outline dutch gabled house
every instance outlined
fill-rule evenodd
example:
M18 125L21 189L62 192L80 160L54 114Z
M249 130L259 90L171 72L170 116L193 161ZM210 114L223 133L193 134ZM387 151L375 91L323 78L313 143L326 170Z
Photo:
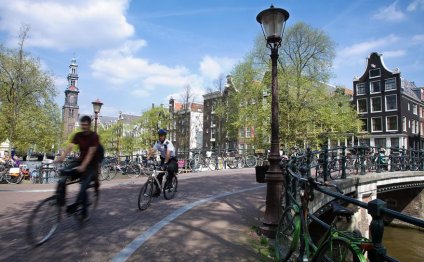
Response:
M390 70L385 66L382 55L375 52L370 54L367 60L366 70L361 77L355 77L353 84L353 103L363 124L358 136L358 143L364 143L372 146L388 148L393 147L404 147L407 149L415 149L422 148L423 123L421 119L423 115L423 109L422 90L416 87L414 83L403 78L399 69Z

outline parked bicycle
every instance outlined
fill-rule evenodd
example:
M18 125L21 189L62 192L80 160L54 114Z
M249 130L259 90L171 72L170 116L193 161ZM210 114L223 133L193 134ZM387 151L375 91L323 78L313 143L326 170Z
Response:
M45 199L38 204L31 214L27 226L27 239L31 245L38 246L49 240L57 229L63 217L63 212L66 207L67 200L66 195L66 189L69 185L79 183L80 181L80 175L76 170L76 168L70 167L60 170L60 178L65 181L65 186L61 186L61 183L58 184L54 195ZM95 189L94 178L86 190L88 205L88 213L91 217L98 205L99 195ZM76 211L68 215L74 217L81 226L84 222L82 214L82 205L79 205Z
M322 225L327 225L312 214L309 214L308 204L313 200L314 195L313 193L314 187L331 187L341 192L337 186L327 183L316 181L311 177L306 178L298 176L289 170L290 179L293 184L298 183L298 192L290 192L288 195L290 198L290 205L286 207L280 220L277 231L275 244L276 256L279 261L332 261L339 262L350 261L361 262L366 260L364 252L374 248L372 242L356 233L338 230L333 224L327 227L327 230L319 244L315 246L309 233L309 220L311 219ZM352 211L337 204L333 204L333 215L349 218L353 215ZM302 173L307 173L305 168ZM300 198L300 203L296 200Z
M36 167L30 174L30 181L35 184L36 183L42 184L55 183L58 181L59 177L59 173L56 166L53 164L53 160L44 160L41 165Z
M168 172L160 170L160 166L155 163L151 161L147 161L146 165L151 171L146 182L142 187L139 194L138 201L138 207L140 210L144 210L148 208L154 195L156 185L160 186L159 187L159 191L163 193L164 198L167 200L173 199L177 191L178 185L178 179L176 174L171 178L173 179L168 179ZM164 174L163 180L165 180L164 186L158 181L157 176L162 173Z

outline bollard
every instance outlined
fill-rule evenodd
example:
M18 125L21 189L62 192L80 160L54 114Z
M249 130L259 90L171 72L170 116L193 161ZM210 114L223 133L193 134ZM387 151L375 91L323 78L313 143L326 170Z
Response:
M346 162L346 148L345 144L342 148L342 173L341 178L344 179L346 178L346 167L347 169Z
M374 245L374 249L370 251L368 257L371 262L376 262L385 261L381 256L386 254L386 249L382 243L382 241L384 230L384 222L383 218L382 209L386 206L385 202L379 199L375 199L368 203L368 213L372 216L372 220L369 227L371 239Z

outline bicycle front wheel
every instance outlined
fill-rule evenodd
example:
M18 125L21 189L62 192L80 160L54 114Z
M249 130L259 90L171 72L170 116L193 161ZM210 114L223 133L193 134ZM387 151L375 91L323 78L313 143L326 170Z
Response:
M298 247L300 235L301 228L300 217L298 213L293 206L289 206L291 207L286 208L281 217L278 225L275 242L275 250L277 261L288 261Z
M153 195L154 187L154 183L151 181L147 181L143 186L140 191L138 199L138 208L143 211L149 207Z
M163 191L164 197L167 200L173 199L177 190L178 184L178 180L176 176L174 175L172 178L172 179L166 181L165 184Z
M317 261L326 261L331 262L329 261L346 262L361 262L366 260L361 251L357 246L350 245L349 243L344 240L340 239L333 239L325 243L318 255Z
M255 156L251 155L247 155L245 159L245 166L249 168L252 168L256 166L257 164L257 158Z
M56 230L58 226L60 221L61 211L61 207L58 205L56 196L52 196L44 200L35 208L30 217L27 228L27 239L31 245L36 246L40 245L46 242L53 234Z

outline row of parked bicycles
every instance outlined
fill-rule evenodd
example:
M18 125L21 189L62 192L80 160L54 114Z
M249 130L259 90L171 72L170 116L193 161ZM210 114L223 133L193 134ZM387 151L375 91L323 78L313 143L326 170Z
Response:
M188 172L195 172L215 170L243 168L252 168L258 165L266 165L268 156L265 154L240 154L234 151L230 151L220 154L216 152L207 152L203 153L199 151L193 151L189 152L180 152L178 155L178 163L179 173ZM133 156L126 156L118 158L116 157L106 157L101 166L100 180L110 180L116 177L117 174L126 175L133 178L145 175L148 170L142 163L145 157L138 155Z

